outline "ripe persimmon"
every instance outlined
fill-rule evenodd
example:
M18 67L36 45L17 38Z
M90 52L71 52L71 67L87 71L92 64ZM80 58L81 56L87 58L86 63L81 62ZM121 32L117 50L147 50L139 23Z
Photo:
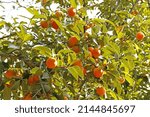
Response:
M96 94L100 96L104 96L106 92L105 88L103 87L97 87L96 90Z
M80 47L78 46L74 46L71 48L75 53L79 53L80 51Z
M75 36L71 36L68 41L68 46L71 47L72 47L78 44L78 40Z
M12 77L16 76L17 72L16 74L16 71L12 70L7 70L4 74L5 77L9 79L14 78Z
M81 60L80 59L76 59L78 60L74 61L73 66L77 66L82 67L83 65Z
M92 54L92 51L95 49L92 47L88 47L88 49Z
M98 78L102 77L103 73L103 70L97 67L95 69L94 67L93 74L96 78Z
M59 28L57 24L52 17L50 20L50 24L52 27L53 28L56 30Z
M21 99L24 100L32 100L32 93L28 93Z
M49 27L49 23L45 20L40 22L40 26L43 28L48 28Z
M31 75L28 79L28 84L31 85L35 84L35 83L39 82L39 76L37 75Z
M46 60L46 64L47 68L53 69L54 68L57 66L57 63L55 59L53 58L49 58Z
M34 75L32 76L35 83L39 82L39 76L38 75Z
M27 81L27 82L29 85L33 85L34 83L34 81L32 77L29 77Z
M145 36L143 32L137 32L136 35L136 39L140 41L143 40L143 39Z
M67 10L67 13L69 17L74 17L76 14L76 12L74 8L73 7L69 7Z

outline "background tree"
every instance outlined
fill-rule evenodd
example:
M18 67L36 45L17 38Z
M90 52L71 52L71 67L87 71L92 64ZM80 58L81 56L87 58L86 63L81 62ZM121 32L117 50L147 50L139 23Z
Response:
M28 18L29 22L25 21L17 22L15 18L13 23L7 22L1 16L0 27L2 29L7 28L8 35L3 35L0 39L0 99L48 99L52 100L57 99L106 99L150 99L150 29L150 7L149 0L104 0L103 2L99 2L91 0L41 0L37 0L35 4L28 6L23 6L22 2L16 1L15 3L21 8L25 9L32 14L32 18ZM53 4L58 5L57 11L54 11L49 7ZM90 18L89 12L93 13L98 12L94 18ZM35 5L40 3L41 7L35 7Z

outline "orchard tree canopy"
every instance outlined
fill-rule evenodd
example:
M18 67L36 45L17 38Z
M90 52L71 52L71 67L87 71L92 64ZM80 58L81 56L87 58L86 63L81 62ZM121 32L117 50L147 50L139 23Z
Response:
M109 99L113 100L144 99L150 99L150 0L31 0L25 1L32 3L29 5L24 5L24 0L13 0L14 8L16 10L21 8L27 11L32 16L28 18L23 11L21 15L13 17L11 22L7 21L5 16L0 16L0 99L10 100L41 100L45 99L52 100L100 100ZM6 4L11 4L5 0L0 5L1 12L7 10ZM25 19L20 21L23 17ZM57 7L55 10L52 8Z

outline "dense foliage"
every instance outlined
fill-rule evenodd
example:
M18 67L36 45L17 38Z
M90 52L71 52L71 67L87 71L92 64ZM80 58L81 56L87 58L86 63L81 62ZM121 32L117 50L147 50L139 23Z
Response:
M15 18L13 23L11 22L6 22L2 16L0 20L0 29L7 28L8 35L3 35L0 39L0 99L31 99L36 100L51 99L49 100L60 99L78 100L87 99L115 99L119 100L124 99L150 99L150 21L150 5L149 0L105 0L102 2L98 2L91 0L41 0L43 1L37 0L33 6L24 6L20 2L16 2L17 6L23 8L33 15L33 17L29 19L30 23L26 21L17 22ZM59 4L57 10L53 11L49 5L56 3ZM91 12L97 12L96 17L91 18L89 14ZM41 3L41 7L35 7L35 4L38 4Z

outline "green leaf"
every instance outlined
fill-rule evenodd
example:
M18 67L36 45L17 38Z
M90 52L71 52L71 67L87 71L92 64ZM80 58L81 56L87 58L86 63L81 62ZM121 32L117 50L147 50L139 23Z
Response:
M135 42L134 45L134 46L137 52L139 52L140 48Z
M124 37L124 33L123 32L119 32L118 35L118 37L119 39Z
M105 22L105 19L99 18L95 18L93 21L93 23L100 24Z
M106 20L104 21L110 24L115 28L116 27L114 23L113 22L109 20Z
M10 100L11 98L11 88L5 87L3 91L3 99L6 100Z
M79 0L81 7L83 4L83 0Z
M135 82L134 81L129 75L125 75L125 79L128 81L131 86L134 86Z
M123 65L124 63L124 66L128 68L129 70L133 70L135 66L135 64L133 60L129 60L128 57L126 61L126 59L122 59L121 61Z
M25 9L33 15L39 15L39 14L38 10L37 10L33 8L27 8Z
M25 34L23 38L23 42L25 42L33 39L34 37L30 34Z
M27 31L26 30L22 24L20 24L20 28L21 34L23 37L25 35Z
M68 67L68 72L69 70L70 74L72 74L73 77L77 80L78 80L79 76L83 78L83 73L81 73L81 68L78 66L74 66L72 67Z
M107 33L108 31L106 25L103 25L102 27L102 31L103 33Z
M71 27L71 30L75 32L79 35L80 32L78 27L76 26L78 25L73 25L75 26Z
M20 32L17 32L17 34L23 41L24 42L28 41L34 38L33 37L31 34L27 34L27 32L24 26L22 25L24 24L20 24Z
M74 0L70 0L71 6L75 8L77 7L76 1Z
M46 19L48 18L44 15L40 14L36 15L35 14L34 18L39 19L39 18L42 19L40 18Z
M0 21L0 27L5 25L6 22L4 21Z
M46 15L41 14L38 12L39 11L34 8L26 8L27 11L33 15L35 16L32 18L38 18L36 19L41 18L47 19Z
M74 67L69 67L68 70L75 79L78 80L78 74Z
M99 33L100 29L101 28L97 25L93 27L92 30L92 34L96 34Z
M110 42L109 45L109 47L108 47L110 51L111 51L117 54L118 56L120 53L120 49L118 45L116 43Z
M79 9L79 13L83 14L82 15L82 17L86 17L87 15L87 9L84 7L83 7Z
M50 57L51 55L51 51L48 47L39 45L37 45L32 48L33 49L38 50L40 54L45 56Z
M20 80L16 81L15 82L11 89L13 90L17 90L19 88L20 84Z
M30 70L31 74L43 75L42 74L42 70L38 67L36 67Z
M143 20L142 24L149 25L150 25L150 19L146 19L148 20Z
M79 66L75 66L77 67L76 70L77 71L79 76L83 79L84 77L84 75L82 70Z
M112 90L108 90L110 95L116 100L118 99L116 95Z
M116 81L114 82L115 84L115 86L117 90L117 93L120 95L122 91L121 84Z
M48 92L51 90L50 86L48 85L43 85L45 91Z
M71 62L71 61L76 60L76 53L69 49L63 49L59 51L57 55L60 57L60 58L62 62L65 58L64 57L64 55L67 57L68 63L67 62L68 66Z
M103 54L104 57L108 59L108 58L112 58L112 54L111 56L112 52L108 49L110 48L107 46L102 48Z
M84 28L83 27L85 24L85 22L81 20L77 20L76 23L77 26L80 31L81 34L81 32L84 33Z
M118 14L127 15L129 13L126 11L114 11Z
M22 79L22 85L21 83L22 87L22 90L28 90L28 88L27 79Z
M67 86L72 93L75 94L75 91L73 87L69 85Z

